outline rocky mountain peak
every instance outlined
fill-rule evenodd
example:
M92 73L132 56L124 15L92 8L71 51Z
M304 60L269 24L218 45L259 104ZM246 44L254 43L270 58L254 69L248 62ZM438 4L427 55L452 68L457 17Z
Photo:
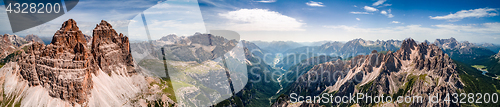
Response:
M415 41L412 39L408 39L403 41L401 46L399 50L397 51L400 53L399 56L402 57L403 60L408 60L410 56L412 50L414 50L417 45Z
M166 42L164 43L166 44L170 44L183 43L187 43L187 41L182 39L186 38L184 37L178 37L178 36L174 34L170 34L168 35L163 37L156 41Z
M54 35L51 44L46 45L36 42L31 45L26 52L21 54L21 59L17 62L20 67L20 73L23 79L27 80L30 86L41 86L46 88L50 96L55 97L74 103L82 103L88 101L87 97L92 87L91 73L95 73L97 67L88 48L85 46L86 41L81 31L79 30L75 21L71 19L64 22L61 27Z
M102 70L107 73L110 74L115 71L121 71L120 68L127 68L127 71L119 72L114 72L117 74L129 75L129 73L135 73L134 65L133 60L130 49L130 44L128 38L121 33L119 34L115 31L109 23L103 20L102 20L100 24L96 25L95 29L93 30L92 48L91 52L94 57L94 59Z
M453 42L457 42L457 41L454 37L450 37L450 39L449 40Z
M425 40L421 43L430 44L432 44L427 40Z
M133 62L129 47L129 41L127 37L116 33L107 22L103 21L95 28L102 28L94 30L94 36L92 40L92 47L87 46L85 35L79 30L75 21L71 19L63 23L60 30L55 33L51 44L45 45L36 42L31 45L25 53L22 53L21 58L17 63L20 67L20 73L23 79L28 81L30 86L41 86L47 89L50 96L59 98L74 104L77 103L81 104L88 101L91 88L93 88L92 75L98 75L99 68L100 69L109 75L114 74L129 76L131 72L136 71L132 63Z
M160 40L165 41L170 41L168 40L172 41L170 40L176 40L178 38L177 35L173 34L170 34L161 38L160 39Z
M70 19L68 20L63 23L61 28L60 29L60 30L67 31L79 31L79 29L77 25L76 21L72 20L74 19Z
M337 93L333 96L342 96L354 93L366 93L372 95L378 95L382 94L393 95L398 95L402 89L407 95L420 95L426 97L437 94L441 96L445 93L452 93L464 87L458 76L458 71L455 70L456 66L453 62L440 48L435 45L429 45L426 43L417 44L413 39L407 39L402 42L401 49L395 52L390 51L385 54L378 53L375 51L368 55L358 55L349 60L345 61L340 60L336 61L328 62L314 66L310 71L301 76L291 85L293 93L299 93L306 92L312 95L317 95L321 93ZM456 106L455 104L447 103L424 103L420 104L414 104L410 106ZM407 84L409 88L400 87ZM368 104L359 104L363 106ZM412 91L404 91L408 89ZM331 74L334 74L333 79ZM338 80L334 79L341 78ZM428 99L423 99L427 101Z
M11 44L10 41L9 36L8 38L8 34L4 34L4 35L0 35L1 36L2 36L2 40L4 43L8 43Z
M452 37L448 39L436 39L434 43L436 45L441 48L446 49L459 49L469 47L475 47L475 44L473 43L471 43L467 41L462 42L458 42L455 38Z
M414 49L414 47L418 45L417 44L413 39L407 39L403 41L401 46L400 50L408 51L410 49Z
M30 34L31 35L27 35L24 39L29 42L34 41L34 42L38 42L44 44L43 40L41 39L36 35Z
M5 57L11 53L15 51L15 48L11 42L8 36L8 34L4 34L6 35L0 35L0 59L4 58Z
M62 47L73 48L78 44L86 44L86 40L83 34L79 29L76 22L72 19L69 19L63 23L60 29L54 35L51 44Z
M325 47L336 46L340 47L344 44L343 43L336 41L332 42L328 42L321 45L321 47Z
M8 39L9 42L15 46L18 47L28 42L23 38L19 36L15 35L4 34L4 38Z
M96 26L94 30L97 29L113 29L111 23L110 25L107 21L101 20L102 21L98 24Z

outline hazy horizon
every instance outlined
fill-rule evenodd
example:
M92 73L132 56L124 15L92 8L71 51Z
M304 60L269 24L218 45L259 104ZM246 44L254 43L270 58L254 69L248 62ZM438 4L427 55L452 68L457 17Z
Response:
M418 41L442 39L453 37L460 41L468 41L472 43L487 43L500 44L500 20L499 16L500 1L457 1L453 2L443 1L408 1L374 0L332 1L289 1L277 0L265 2L259 2L252 0L232 1L228 2L209 0L198 0L192 1L178 0L141 2L137 1L114 1L82 0L70 11L64 15L44 24L16 33L18 35L34 34L49 37L56 32L64 21L71 18L75 20L83 33L88 35L92 34L92 30L101 20L105 20L112 24L116 31L129 36L131 40L148 40L142 29L144 24L140 16L144 12L151 35L151 39L155 40L169 34L175 33L179 35L191 35L195 32L205 33L209 30L231 30L239 33L242 40L254 41L258 40L265 41L283 41L312 42L328 40L337 41L347 41L358 38L362 38L366 40L402 40L408 38L412 38ZM0 33L13 34L5 12L0 12L0 24L5 25L0 28ZM126 9L123 5L129 5Z

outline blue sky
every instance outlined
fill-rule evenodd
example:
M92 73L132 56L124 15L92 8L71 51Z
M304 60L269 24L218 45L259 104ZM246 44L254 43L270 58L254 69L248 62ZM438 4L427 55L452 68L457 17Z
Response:
M490 0L456 0L452 1L448 0L401 0L397 1L393 0L319 0L315 1L305 0L265 0L261 1L253 0L244 0L228 2L217 0L200 0L200 6L208 29L232 29L237 31L241 34L243 39L271 41L275 40L310 41L331 40L346 41L357 38L373 40L380 40L414 38L420 41L454 37L461 41L465 40L478 43L486 42L499 44L500 34L500 19L499 15L500 1ZM274 20L280 23L280 19L272 19L270 14L275 14L275 17L280 17L284 20L295 19L290 21L281 21L282 25L273 24L276 26L285 26L289 25L289 29L273 29L270 24L259 26L260 22L265 22L270 20ZM261 29L248 30L253 27L260 27ZM228 18L227 14L234 14ZM245 17L234 17L236 16L247 16Z
M156 0L146 1L125 1L113 0L109 1L91 0L82 0L75 8L66 14L48 23L16 34L22 35L34 33L44 36L51 36L64 20L71 18L75 19L84 33L90 34L91 30L101 19L108 20L118 31L126 34L135 40L146 40L140 13L144 11L153 40L169 34L174 34L187 36L198 32L205 33L211 29L215 30L219 29L236 31L241 34L241 39L248 40L277 41L290 41L305 42L329 40L336 41L346 41L358 38L370 40L380 40L414 38L419 41L453 37L460 41L468 41L476 43L486 42L500 44L500 1L495 0L400 0L305 0L178 0L160 1ZM5 13L0 12L0 24L8 25ZM10 33L10 26L1 26L0 33Z
M29 34L34 34L38 35L42 37L52 37L56 31L60 28L63 22L69 19L73 19L77 22L78 26L83 33L88 35L92 35L92 29L94 29L96 25L100 23L101 20L105 20L112 24L115 29L119 33L128 34L127 30L130 19L131 19L140 13L154 5L158 4L158 2L163 2L160 0L80 0L78 4L70 11L61 16L46 23L26 30L14 33L12 32L8 18L8 17L5 11L5 7L3 0L0 0L0 7L4 7L4 8L0 8L0 27L0 34L14 34L22 36L25 36Z

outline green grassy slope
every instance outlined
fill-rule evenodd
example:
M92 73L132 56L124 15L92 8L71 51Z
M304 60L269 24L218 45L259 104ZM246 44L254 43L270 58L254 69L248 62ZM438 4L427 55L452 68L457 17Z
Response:
M496 79L482 75L481 72L474 68L466 64L456 61L455 62L457 65L457 71L459 72L459 76L464 84L464 89L465 93L482 93L482 94L486 93L490 93L490 96L492 93L496 93L500 95L500 81ZM487 107L485 106L492 107L499 107L500 103L491 103L485 104L487 103L483 103L479 104L463 104L460 106L474 106Z

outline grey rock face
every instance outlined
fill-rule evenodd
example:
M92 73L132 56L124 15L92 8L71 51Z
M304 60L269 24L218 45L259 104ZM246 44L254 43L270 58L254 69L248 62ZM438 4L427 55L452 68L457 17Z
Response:
M32 44L32 45L22 56L18 63L20 66L20 73L24 79L28 81L30 86L35 86L40 85L48 89L50 96L57 97L67 101L80 104L88 100L87 95L90 94L90 89L92 88L91 73L94 72L96 67L88 49L82 45L86 43L82 33L78 28L74 20L70 19L63 24L60 30L55 33L51 44L46 46L37 42Z
M41 39L36 35L30 34L31 35L27 35L24 39L28 42L34 41L35 42L40 42L38 43L44 44L43 40Z
M6 34L7 35L0 35L0 59L3 59L4 58L11 53L15 51L16 47L12 44L9 38L7 37L10 37Z
M128 75L134 71L128 43L128 38L121 35L117 35L116 33L107 22L103 21L98 25L94 31L94 36L92 49L86 46L87 42L83 34L78 28L76 22L72 19L70 19L63 23L61 28L54 34L51 44L45 45L37 42L33 43L26 52L21 55L21 59L17 62L20 67L20 73L24 80L27 80L30 86L36 86L40 85L49 90L49 95L69 102L73 104L77 103L81 104L87 101L90 91L93 87L92 74L98 75L97 72L100 67L104 72L109 73L113 70L118 69L113 67L121 67L126 68L128 72L116 74Z
M14 46L18 47L28 42L23 38L16 35L3 34L5 35L3 36L7 36L7 37Z
M404 40L399 51L380 54L375 51L368 55L363 55L357 56L347 61L340 60L321 64L314 67L308 72L300 77L295 83L291 85L291 93L306 93L309 95L318 95L321 93L335 93L334 96L342 96L354 93L367 93L371 95L400 95L424 96L423 103L413 103L412 106L459 106L455 104L443 102L437 103L424 102L429 100L428 95L443 95L456 92L463 89L463 83L459 80L458 73L455 69L456 65L440 48L435 45L429 45L426 43L417 44L413 39ZM405 90L404 84L406 84L410 90ZM369 104L360 103L361 106ZM275 104L278 105L288 105L286 104ZM307 107L307 104L302 105Z
M110 24L103 20L102 22L95 27L93 35L92 44L92 50L91 52L96 62L103 71L109 74L113 71L121 71L119 70L125 68L128 70L125 72L114 72L117 74L127 75L129 74L136 73L134 66L133 59L131 54L130 45L128 38L122 34L117 34Z
M436 39L434 43L436 45L439 47L443 48L444 49L458 49L467 47L476 46L472 43L470 43L466 41L464 42L459 42L454 38L453 37L449 39Z
M152 53L154 58L158 58L158 59L163 57L160 49L164 48L165 53L169 56L166 56L168 60L183 61L196 61L200 63L208 60L212 60L221 56L225 53L232 49L236 46L237 41L233 40L227 40L222 37L209 34L202 34L198 33L192 36L184 37L178 37L174 35L169 35L162 38L158 40L152 41L152 43L147 42L135 43L132 44L131 47L135 52L140 52L137 54L146 54L146 52Z

